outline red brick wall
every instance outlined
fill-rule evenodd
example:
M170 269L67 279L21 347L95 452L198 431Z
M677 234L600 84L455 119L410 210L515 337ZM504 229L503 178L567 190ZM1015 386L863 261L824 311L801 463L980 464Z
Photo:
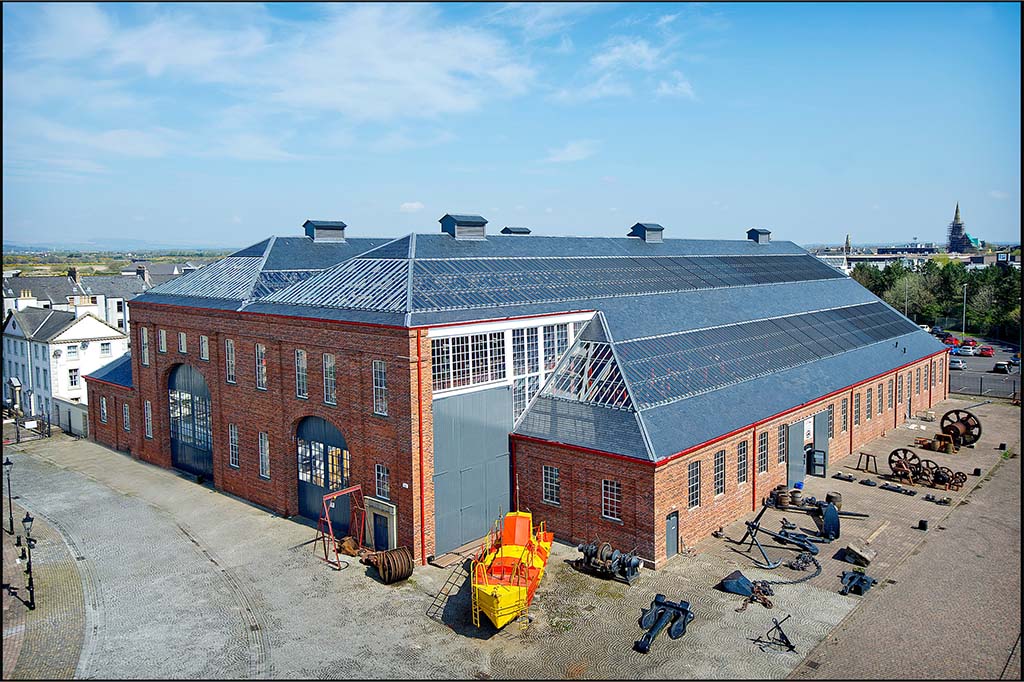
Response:
M361 484L364 495L375 495L375 463L387 464L390 474L390 501L397 506L397 545L413 548L418 559L421 555L419 500L419 406L422 402L424 431L430 433L430 388L429 341L423 337L422 401L419 395L415 330L335 323L325 321L132 303L133 377L141 400L149 399L153 404L154 440L144 442L139 457L168 468L171 464L167 388L168 375L177 364L187 362L204 376L212 398L214 486L288 516L298 512L295 430L305 416L318 416L335 425L345 437L351 457L351 484ZM387 362L388 416L373 414L372 360ZM323 353L336 355L336 406L323 401ZM296 398L294 350L306 350L308 399ZM267 346L267 390L255 388L255 343ZM270 480L259 477L258 432L267 431L270 443ZM236 423L239 433L239 468L228 465L228 424ZM224 350L226 338L235 342L236 384L226 383ZM150 330L150 366L142 366L138 337L143 326ZM428 487L433 474L431 438L424 436L424 477ZM209 361L199 360L199 334L209 336ZM187 356L177 352L177 332L187 332ZM158 329L167 330L167 353L158 353ZM426 555L432 552L433 524L428 512Z
M144 416L141 409L137 407L135 391L131 388L122 387L86 378L88 397L88 420L89 438L110 448L136 455L140 448L139 443L144 433ZM123 406L126 402L129 406L129 421L130 431L125 431L123 421ZM105 398L107 406L107 419L105 423L101 420L101 398Z
M772 488L786 482L786 463L778 461L778 426L797 423L834 405L834 432L829 444L829 469L905 420L906 400L911 399L912 414L929 408L946 396L947 379L931 388L931 362L938 368L946 366L944 354L871 380L751 426L685 454L664 461L656 466L513 436L522 507L530 507L542 518L550 519L551 528L560 539L577 542L598 537L625 551L639 545L641 555L660 567L666 560L666 518L671 512L679 512L679 548L695 544L716 529L754 511ZM630 510L619 526L600 518L600 479L616 477L623 482L623 505ZM563 503L558 508L542 502L541 466L545 464L561 467ZM700 461L700 506L688 509L688 466L693 461ZM922 367L921 391L908 396L905 386L902 403L898 399L896 375L911 372L916 392L916 371ZM714 454L725 449L725 493L714 495ZM747 441L747 482L737 483L737 445ZM758 437L763 431L768 433L768 469L758 474ZM854 394L861 395L861 424L853 426ZM841 399L848 399L848 427L842 428ZM872 389L872 418L866 419L866 389ZM889 378L893 378L893 406L888 408L887 387ZM883 413L878 415L878 383L883 385ZM929 383L924 384L923 367L929 366ZM580 499L579 488L586 490L585 499ZM627 494L637 496L627 504Z

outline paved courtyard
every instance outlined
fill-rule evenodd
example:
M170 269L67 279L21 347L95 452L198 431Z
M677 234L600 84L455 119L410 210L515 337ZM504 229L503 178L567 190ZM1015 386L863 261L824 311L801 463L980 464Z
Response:
M822 547L822 574L801 584L777 587L772 611L755 604L739 613L740 598L712 589L723 576L739 567L751 579L792 580L807 575L784 568L770 572L751 567L750 557L727 540L709 539L657 572L646 571L633 587L580 574L569 565L576 548L557 544L526 629L478 630L469 623L468 586L464 585L435 620L425 614L449 571L419 566L410 580L387 587L375 579L375 571L354 562L335 572L313 556L314 529L86 441L57 437L4 449L15 463L12 480L16 501L37 517L39 544L34 556L39 607L32 613L6 594L4 604L4 678L88 677L527 678L582 678L981 677L1020 677L1020 653L1010 655L1020 629L1020 459L1004 457L998 443L1019 454L1020 409L994 403L970 408L983 419L984 433L977 447L954 455L926 455L957 470L984 469L956 494L950 507L923 501L924 489L914 498L833 479L808 479L808 494L842 491L844 509L870 513L871 519L843 519L842 540ZM690 602L697 616L685 637L673 642L662 634L646 656L632 651L640 610L657 592ZM868 542L880 555L868 570L880 583L864 597L839 595L839 572L848 567L831 556L852 539ZM785 629L798 648L796 653L762 652L749 640L769 630L771 619L793 614ZM915 420L871 444L884 474L886 453L938 427ZM13 551L5 534L4 581L21 586L20 563L7 567ZM934 411L969 406L973 401L949 400ZM794 552L768 545L770 555L791 558ZM931 522L928 534L911 528L920 518ZM738 539L742 524L732 524L725 535ZM774 526L784 513L771 511L764 517ZM831 469L849 471L856 459ZM909 646L916 655L899 655Z

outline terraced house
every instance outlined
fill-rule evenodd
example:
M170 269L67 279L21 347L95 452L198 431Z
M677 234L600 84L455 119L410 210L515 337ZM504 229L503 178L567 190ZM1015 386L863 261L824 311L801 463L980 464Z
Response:
M622 238L546 237L516 227L489 234L480 216L445 215L439 232L386 239L348 237L342 222L306 221L304 236L272 237L132 300L133 346L129 371L114 370L89 378L91 434L144 460L210 478L216 487L284 514L317 518L324 492L357 483L366 494L368 543L379 547L410 546L419 560L451 551L484 535L500 511L528 507L564 541L606 539L659 565L719 526L753 510L772 486L808 476L808 461L825 468L946 395L946 365L941 344L864 288L790 242L771 241L768 230L750 230L743 240L664 239L662 226L639 222ZM97 428L102 396L129 406L131 427ZM335 523L348 527L348 508L337 505Z

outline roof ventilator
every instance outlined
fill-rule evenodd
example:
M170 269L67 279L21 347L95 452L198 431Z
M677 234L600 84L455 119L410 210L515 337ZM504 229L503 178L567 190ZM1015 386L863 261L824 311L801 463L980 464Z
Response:
M457 214L445 214L439 221L441 225L441 231L450 235L459 240L474 240L486 239L485 228L488 221L479 215Z
M631 227L630 232L626 235L629 237L637 237L649 243L659 243L663 242L663 233L664 229L660 224L650 223L638 223Z
M531 234L530 228L524 227L510 226L506 226L501 230L501 234L506 235L521 235L523 236Z
M305 235L310 238L315 242L344 242L346 223L339 221L307 220L303 225L305 231Z
M747 239L759 244L766 244L770 242L771 234L769 230L762 228L752 228L747 231Z

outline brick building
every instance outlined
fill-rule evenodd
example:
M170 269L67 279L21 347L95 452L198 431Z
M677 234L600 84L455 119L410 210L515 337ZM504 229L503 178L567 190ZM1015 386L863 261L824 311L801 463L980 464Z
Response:
M304 237L273 237L148 292L131 302L134 338L129 377L114 373L89 378L91 435L144 460L209 478L216 487L281 513L316 518L324 492L359 483L367 499L367 543L379 547L409 546L422 561L482 537L502 509L530 508L564 540L606 539L659 565L680 549L747 512L776 484L803 479L809 456L834 461L946 395L944 347L871 293L790 242L773 242L766 230L750 230L747 240L666 240L659 225L637 223L626 238L539 237L520 227L489 236L480 216L445 215L440 233L408 235L394 240L346 238L344 222L306 221ZM127 405L131 430L103 428L98 411L105 395L108 405ZM337 524L348 527L348 508L341 502L331 513Z

